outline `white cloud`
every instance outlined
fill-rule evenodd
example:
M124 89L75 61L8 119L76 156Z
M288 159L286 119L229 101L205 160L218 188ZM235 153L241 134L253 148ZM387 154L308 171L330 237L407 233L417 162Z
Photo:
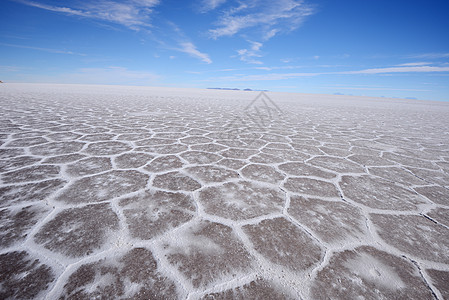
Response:
M208 64L212 63L212 61L209 56L208 54L200 52L193 43L189 42L183 42L181 43L180 44L181 48L177 49L180 51L188 54L193 57L197 58L204 62Z
M367 69L358 71L340 72L337 73L341 74L375 74L398 73L407 73L411 72L416 73L416 72L420 73L425 72L447 72L449 71L449 67L444 67L422 66L406 66L404 67L395 67L379 68Z
M26 0L17 0L26 5L50 11L88 18L97 19L122 25L134 30L138 30L147 27L152 27L149 22L153 7L159 3L159 0L143 0L113 1L104 0L94 1L86 1L82 6L77 8L54 6Z
M227 1L225 0L204 0L201 2L201 6L200 11L204 13L215 9Z
M436 59L445 58L449 58L449 53L427 53L423 54L411 55L407 56L407 58L416 59Z
M401 67L418 66L423 66L431 64L432 63L426 62L411 62L413 63L409 63L399 64L395 66Z
M250 45L249 49L243 49L237 50L237 55L240 59L241 61L246 62L252 64L261 64L263 63L255 58L262 57L262 55L260 55L260 49L263 45L263 44L259 42L247 41L251 44Z
M1 46L4 46L18 48L29 49L46 52L60 54L77 55L82 56L86 56L86 54L78 53L66 50L55 49L38 47L23 45L12 44L0 43Z
M244 2L245 4L239 3L239 6L231 8L224 12L223 16L217 21L217 27L213 29L209 30L211 37L215 39L223 36L232 36L245 29L255 28L263 32L261 36L266 39L272 38L279 32L286 31L290 31L298 28L306 17L314 13L314 11L311 6L307 5L301 0L280 0L276 1L268 0L253 0Z

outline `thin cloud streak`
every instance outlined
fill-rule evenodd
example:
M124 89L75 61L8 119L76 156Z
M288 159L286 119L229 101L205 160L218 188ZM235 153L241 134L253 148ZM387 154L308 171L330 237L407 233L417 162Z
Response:
M208 54L200 52L193 43L189 42L184 42L179 45L182 47L178 49L178 51L183 52L191 56L199 59L204 62L208 64L209 64L213 63Z
M35 46L20 45L14 44L0 43L1 46L12 47L17 48L28 49L46 52L60 54L76 55L81 56L86 56L86 54L73 52L72 51L53 49L49 48L33 47Z
M54 12L63 13L69 15L78 16L86 18L97 19L122 25L136 31L145 28L152 27L149 22L153 7L159 3L159 0L131 0L123 2L116 2L104 0L93 3L88 2L79 8L75 8L54 6L26 0L19 0L17 1L29 6L38 8Z

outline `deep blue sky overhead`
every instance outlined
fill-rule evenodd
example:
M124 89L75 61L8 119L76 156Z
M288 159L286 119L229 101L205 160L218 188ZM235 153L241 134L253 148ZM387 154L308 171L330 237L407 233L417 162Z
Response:
M7 82L33 82L111 84L188 87L232 87L294 92L400 97L449 101L449 1L361 0L267 0L208 0L186 1L162 0L92 1L70 0L3 0L0 12L0 80Z

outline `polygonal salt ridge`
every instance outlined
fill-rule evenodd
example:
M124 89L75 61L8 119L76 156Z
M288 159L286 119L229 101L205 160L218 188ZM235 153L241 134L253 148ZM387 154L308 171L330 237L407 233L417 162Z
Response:
M422 197L410 190L383 179L365 175L360 176L342 176L339 184L343 193L344 198L374 209L405 211L417 211L420 205L429 203Z
M252 271L253 260L232 228L222 224L203 220L197 220L182 227L162 239L158 247L158 252L163 253L166 261L174 268L178 270L187 281L195 288L203 287L210 287L214 285L218 282L228 281L242 275Z
M168 278L160 272L160 268L151 251L145 248L134 248L130 250L115 252L112 255L97 261L86 263L80 266L67 278L63 288L57 291L59 295L54 294L55 299L58 295L62 299L68 298L85 299L182 299L182 291L175 285L174 281Z
M1 178L4 183L21 183L35 181L42 181L46 180L53 179L59 176L60 167L51 165L36 165L27 167L1 174Z
M63 142L52 142L44 144L33 146L29 148L32 155L36 155L45 156L53 156L74 153L79 152L86 144L78 141L65 141Z
M254 224L249 224L242 227L243 232L247 235L251 245L264 259L273 264L278 266L285 267L289 270L297 274L306 272L318 264L324 258L324 248L321 247L318 241L303 229L283 216L266 219Z
M312 146L307 143L307 144L290 143L293 149L307 155L313 155L311 156L318 155L324 155L324 152L320 150L317 146Z
M121 199L118 204L122 208L126 223L132 237L144 240L148 240L154 237L162 234L187 222L193 218L196 212L196 206L191 196L186 194L161 191L147 190L134 196Z
M240 178L239 173L222 167L210 165L199 166L189 167L184 170L191 175L196 179L197 179L205 184L214 183L218 183Z
M259 277L258 277L245 284L241 285L221 291L217 292L210 292L199 299L206 300L220 300L235 299L239 300L254 299L276 299L280 300L297 299L297 296L295 296L283 286L273 281L269 280Z
M248 164L241 170L241 174L248 179L258 181L270 183L275 185L280 183L284 179L284 175L276 170L275 168L270 166L259 164Z
M48 143L49 141L43 137L29 137L31 138L27 138L15 139L10 141L5 144L4 147L27 147Z
M298 176L311 177L315 177L327 179L331 179L336 177L337 175L328 171L324 171L317 167L309 165L305 163L301 162L289 162L278 165L279 169L289 175Z
M449 263L449 258L447 254L449 250L449 229L433 222L424 216L408 215L396 215L370 214L370 218L375 227L377 233L384 242L401 251L419 258L425 260L437 262L441 262L447 264Z
M46 137L47 138L54 141L58 142L63 141L72 141L80 138L83 135L71 132L57 132L59 133L55 133L47 134Z
M35 225L43 219L51 211L50 207L42 203L35 203L37 204L21 207L11 207L0 210L0 228L2 228L2 232L0 232L0 247L6 248L14 245L23 242L30 233Z
M358 164L343 158L332 157L326 156L319 156L311 159L307 161L309 163L313 165L333 171L339 173L365 173L365 169Z
M101 173L112 169L112 165L110 157L89 157L76 162L66 166L65 170L68 175L72 176L77 177L94 174Z
M279 190L268 186L242 180L234 182L228 182L218 186L207 187L199 191L199 200L206 213L210 215L215 215L226 219L230 219L236 221L250 219L274 213L281 213L285 202L285 194Z
M321 147L318 148L326 154L326 155L335 156L339 157L344 158L354 153L351 152L351 151L343 149L338 148L321 146Z
M116 234L119 229L119 221L118 217L112 209L110 203L101 203L88 205L81 207L70 208L60 211L50 220L45 223L34 236L34 242L53 252L60 253L67 257L74 258L85 256L101 250L108 246L112 245L112 236Z
M31 132L13 133L10 135L12 139L16 139L31 138L41 137L49 133L50 132L44 131L29 131ZM8 135L9 134L5 134L4 137L6 139ZM7 133L7 130L6 131Z
M42 159L40 158L39 158L31 156L20 156L5 160L0 160L0 173L3 173L16 170L36 163Z
M406 186L417 185L423 185L427 183L413 174L409 171L403 168L399 167L369 167L368 170L370 174L378 176L390 181L395 182L402 184Z
M449 208L445 208L437 206L437 207L432 209L428 212L424 214L426 216L432 219L432 221L444 226L449 229Z
M323 242L336 246L342 246L349 243L358 243L366 239L368 232L366 224L366 218L360 209L343 201L328 201L311 198L306 198L298 196L291 196L288 210L288 214L292 217L299 223L303 225Z
M449 287L447 283L449 282L449 271L445 270L446 271L434 269L426 269L425 271L430 277L430 283L439 291L442 298L443 299L449 299Z
M173 191L194 191L202 187L200 183L184 173L179 171L174 171L167 173L156 175L152 183L152 186L158 188Z
M424 196L428 199L437 204L446 205L444 206L449 206L449 189L441 187L442 186L426 186L424 187L415 187L414 190L418 193Z
M159 156L155 158L143 168L148 171L153 173L164 172L171 170L179 169L183 167L185 163L177 156L175 155L166 155L162 156Z
M146 186L150 176L137 171L131 170L124 171L120 170L113 170L100 174L91 176L87 176L76 180L69 185L54 199L57 201L61 201L67 203L88 203L105 201L131 193L142 189Z
M317 274L312 284L309 297L312 299L356 299L360 298L377 299L432 299L432 293L422 278L417 268L408 260L377 249L370 246L361 246L352 250L345 250L341 252L334 253L330 259L329 263L321 270Z
M51 267L42 263L36 258L26 251L14 251L11 252L0 254L0 280L1 284L0 297L2 299L33 299L44 298L44 291L48 290L50 283L55 280L55 274Z

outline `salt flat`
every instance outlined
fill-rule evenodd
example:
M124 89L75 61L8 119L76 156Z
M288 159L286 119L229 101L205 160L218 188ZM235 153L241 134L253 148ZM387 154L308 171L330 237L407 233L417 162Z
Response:
M208 90L105 86L22 84L1 84L0 89L0 228L0 298L73 299L113 298L156 299L449 299L449 103L439 102L359 97Z

